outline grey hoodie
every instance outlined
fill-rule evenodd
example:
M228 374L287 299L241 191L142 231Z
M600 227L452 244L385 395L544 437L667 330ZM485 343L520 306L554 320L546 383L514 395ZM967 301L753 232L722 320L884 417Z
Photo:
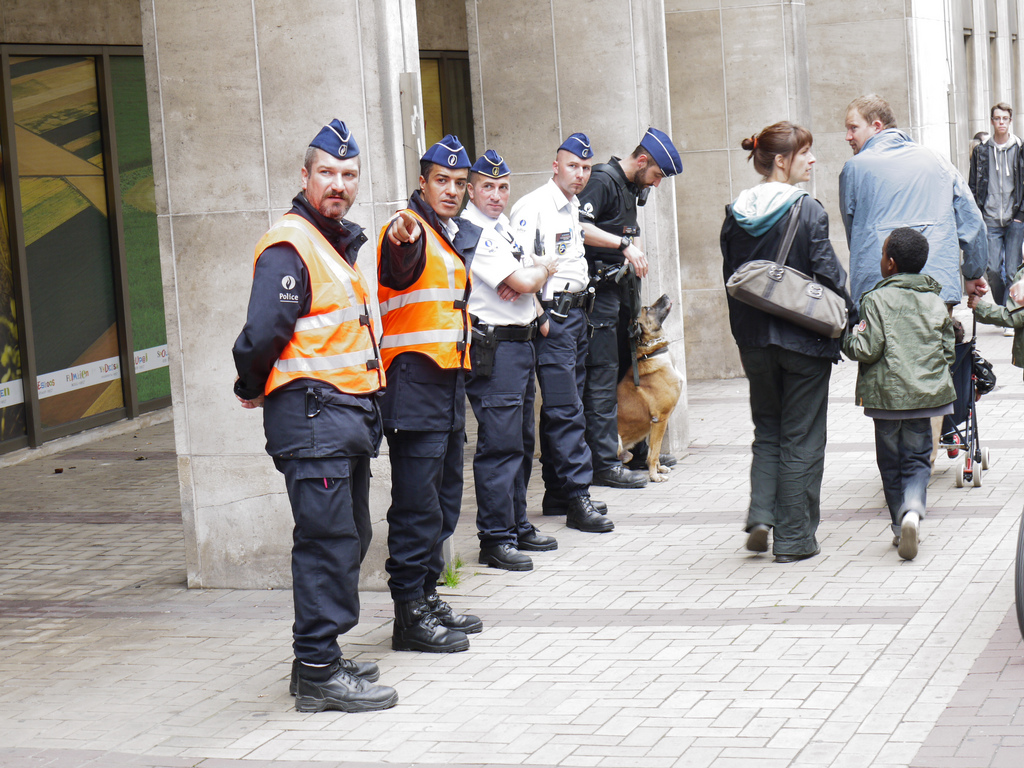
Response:
M1011 220L1013 214L1014 170L1017 166L1019 153L1021 148L1021 141L1015 134L1010 134L1006 144L996 145L993 136L983 145L989 152L989 184L983 212L985 219L999 226L1007 226Z

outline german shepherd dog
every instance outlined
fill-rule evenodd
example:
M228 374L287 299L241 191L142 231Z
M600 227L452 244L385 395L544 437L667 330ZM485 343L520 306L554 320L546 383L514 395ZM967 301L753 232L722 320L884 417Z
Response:
M637 361L639 376L639 387L634 384L632 370L628 371L617 387L618 429L620 444L620 457L630 448L649 436L648 470L651 482L664 482L669 469L659 463L662 443L666 432L669 417L681 396L683 378L673 364L668 349L669 340L663 334L663 324L672 307L671 299L665 293L653 305L642 307L639 318L641 333L637 348Z

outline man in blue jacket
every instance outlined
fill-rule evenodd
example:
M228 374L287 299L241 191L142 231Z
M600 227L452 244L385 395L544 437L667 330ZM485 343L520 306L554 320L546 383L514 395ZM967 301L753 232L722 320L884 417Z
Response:
M986 230L982 216L964 179L952 165L899 130L889 104L877 95L861 96L849 105L846 118L847 140L855 155L847 161L840 175L839 187L841 212L850 250L850 294L858 305L864 292L872 288L881 280L880 263L883 242L892 230L905 226L921 231L929 241L930 256L924 270L942 285L941 298L949 307L958 304L962 298L960 274L964 277L963 294L982 295L988 291L984 275L988 260ZM963 264L960 259L961 247L964 253Z

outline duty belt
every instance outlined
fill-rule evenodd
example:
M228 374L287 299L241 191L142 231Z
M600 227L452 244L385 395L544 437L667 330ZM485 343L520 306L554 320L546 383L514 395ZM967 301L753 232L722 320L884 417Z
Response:
M583 308L588 305L590 293L586 289L575 293L565 292L556 292L551 300L542 301L541 304L545 309L562 308L566 310L574 308Z
M473 321L473 327L480 333L489 335L496 341L529 341L536 337L536 326L533 322L527 325L513 325L493 326L482 322L474 316Z

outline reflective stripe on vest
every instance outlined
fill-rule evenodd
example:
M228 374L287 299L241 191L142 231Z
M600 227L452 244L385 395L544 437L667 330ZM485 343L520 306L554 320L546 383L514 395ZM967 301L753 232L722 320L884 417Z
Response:
M468 351L470 336L468 317L465 306L469 283L464 262L450 244L421 217L411 210L405 210L420 224L425 240L426 257L423 272L414 284L402 291L391 290L382 284L377 285L383 331L381 357L386 370L396 356L404 352L414 351L430 357L441 369L470 368ZM381 230L378 242L378 255L382 252L387 230L393 218Z
M325 382L347 394L369 394L384 387L385 380L374 333L379 333L380 323L365 280L357 266L349 265L314 226L299 215L289 213L277 222L257 244L256 261L272 244L287 243L295 248L307 269L312 294L309 314L297 319L292 337L272 369L265 388L266 395L294 379L312 379Z

